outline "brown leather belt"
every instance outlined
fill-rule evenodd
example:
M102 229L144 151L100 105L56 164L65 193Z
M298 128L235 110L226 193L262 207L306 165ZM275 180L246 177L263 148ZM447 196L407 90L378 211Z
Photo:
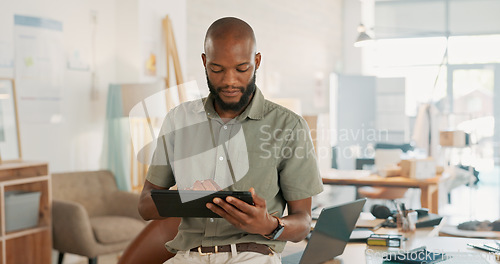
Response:
M274 253L267 245L254 243L238 243L240 244L236 244L236 248L237 252L254 252L266 255L273 255ZM231 246L229 245L224 245L220 246L212 246L206 247L201 246L199 247L193 248L189 251L201 253L199 254L201 255L206 255L223 252L231 252Z

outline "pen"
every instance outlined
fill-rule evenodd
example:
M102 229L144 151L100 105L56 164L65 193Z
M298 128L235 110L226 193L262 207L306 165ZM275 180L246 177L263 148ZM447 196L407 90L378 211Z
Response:
M398 213L398 214L402 216L401 205L399 202L395 202L396 204L396 209Z
M488 247L484 245L480 245L467 243L468 246L478 249L483 250L488 252L492 252L494 253L498 252L498 251L490 247Z
M405 217L407 217L408 211L406 210L405 203L401 203L401 207L403 207L401 209L404 216Z
M490 249L497 251L495 252L500 252L500 248L498 247L491 246L489 245L486 244L482 245L488 248L492 248Z

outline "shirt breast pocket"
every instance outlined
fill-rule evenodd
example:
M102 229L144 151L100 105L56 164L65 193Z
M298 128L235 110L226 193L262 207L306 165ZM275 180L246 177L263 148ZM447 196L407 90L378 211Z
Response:
M274 157L269 157L266 152L251 151L244 153L240 153L238 160L237 165L242 167L246 165L248 166L248 171L244 177L234 184L234 190L245 191L252 187L255 189L257 195L267 200L273 198L279 191L277 166Z

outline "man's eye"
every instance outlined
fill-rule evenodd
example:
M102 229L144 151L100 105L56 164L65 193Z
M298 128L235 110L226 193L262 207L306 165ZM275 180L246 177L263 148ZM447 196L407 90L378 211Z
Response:
M246 69L237 69L238 72L244 72L248 71L249 68L244 68Z
M214 73L218 73L222 72L222 69L212 69L210 70Z

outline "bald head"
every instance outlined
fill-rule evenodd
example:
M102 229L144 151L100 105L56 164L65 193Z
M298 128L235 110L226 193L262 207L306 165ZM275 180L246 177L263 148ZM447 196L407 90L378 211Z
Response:
M253 52L257 51L256 50L256 41L254 33L252 27L244 21L240 19L233 17L225 17L215 21L208 29L205 38L204 45L205 53L214 42L222 41L225 42L249 42L249 45L253 47Z
M261 59L260 53L256 53L256 45L254 32L250 26L245 22L239 19L232 17L226 17L216 21L208 28L204 44L204 53L201 55L207 78L207 82L210 92L214 97L214 102L215 109L221 118L233 118L242 112L250 102L255 90L255 80L256 72L259 67Z

